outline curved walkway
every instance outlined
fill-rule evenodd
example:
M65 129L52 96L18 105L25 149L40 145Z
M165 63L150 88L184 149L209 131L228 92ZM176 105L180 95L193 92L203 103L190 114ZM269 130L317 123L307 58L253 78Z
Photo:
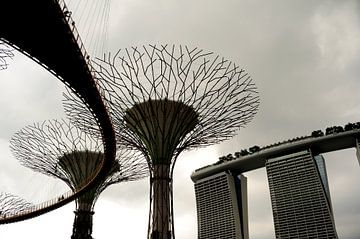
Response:
M74 91L83 101L94 115L102 132L105 154L105 159L103 164L99 169L97 176L86 182L83 188L74 194L70 192L66 193L48 201L35 206L27 211L19 213L15 215L6 215L0 218L0 224L9 223L27 219L34 217L55 209L73 200L99 179L105 175L115 157L115 136L111 121L106 107L103 102L91 72L91 66L89 61L89 57L86 52L71 16L63 0L46 0L36 1L8 0L1 3L2 10L0 16L0 39L4 41L29 57L41 65Z

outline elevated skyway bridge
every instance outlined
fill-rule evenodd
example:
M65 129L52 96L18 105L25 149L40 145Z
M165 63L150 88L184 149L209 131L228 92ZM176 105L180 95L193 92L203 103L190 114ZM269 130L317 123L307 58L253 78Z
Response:
M321 136L307 136L285 141L281 143L261 148L256 152L243 156L239 156L231 160L206 166L198 169L192 173L191 178L194 182L218 173L226 171L230 171L235 174L239 174L264 167L267 159L286 155L304 150L310 149L314 155L334 151L355 147L357 148L357 152L358 160L360 157L359 147L360 133L360 128Z
M107 171L115 157L115 136L108 112L104 104L91 71L91 66L88 55L77 31L75 25L63 0L31 0L27 1L19 0L5 0L1 2L0 27L0 39L26 55L45 68L65 84L80 97L94 115L102 132L103 141L105 153L105 159L99 170L96 178L84 183L84 187L76 193L66 193L56 198L35 206L35 207L28 211L13 215L3 215L0 219L0 224L18 221L37 216L59 207L73 200L89 186L97 180L103 177ZM1 79L4 80L13 80L11 79Z

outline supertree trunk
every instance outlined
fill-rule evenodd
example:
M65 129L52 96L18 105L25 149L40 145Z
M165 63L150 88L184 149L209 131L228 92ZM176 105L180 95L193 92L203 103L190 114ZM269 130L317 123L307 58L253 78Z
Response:
M92 233L92 229L93 219L94 211L84 210L77 209L79 210L74 211L75 215L75 217L73 225L73 233L71 237L71 239L93 239L91 235Z
M173 222L172 207L172 202L171 204L172 196L172 186L170 174L170 165L164 164L160 164L158 165L154 165L153 177L151 181L151 185L153 204L152 213L151 224L151 239L169 239L173 238L172 233L173 235L172 220Z

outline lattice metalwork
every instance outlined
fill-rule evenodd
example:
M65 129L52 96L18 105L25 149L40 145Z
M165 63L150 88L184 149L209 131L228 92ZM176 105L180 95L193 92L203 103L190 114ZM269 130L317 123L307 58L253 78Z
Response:
M7 65L7 60L8 58L12 58L14 55L13 50L9 48L6 44L0 41L0 70L8 69L7 68L8 64Z
M8 216L21 213L22 212L26 211L32 208L34 205L21 198L17 196L12 195L8 193L0 192L0 218L5 218Z
M118 51L114 56L106 55L95 62L96 77L103 90L104 97L109 107L120 147L125 147L141 151L148 161L151 178L151 184L149 227L148 237L165 239L174 238L174 231L172 197L172 176L175 163L178 156L182 151L215 144L234 136L239 128L243 127L252 120L259 107L259 99L256 87L251 77L242 69L231 62L217 55L195 48L189 48L185 46L162 46L150 45L139 48L135 47ZM77 98L67 93L64 103L67 114L76 121L80 127L87 129L95 123L81 103Z
M39 172L62 180L75 192L91 179L99 166L104 159L103 149L101 141L93 137L66 121L53 120L28 126L23 128L14 135L11 140L11 149L16 158L25 166ZM76 199L76 208L72 239L76 239L91 238L92 228L92 220L95 202L102 191L110 185L121 182L142 179L148 175L147 164L145 160L141 154L135 151L129 150L118 150L116 159L106 177L100 182Z

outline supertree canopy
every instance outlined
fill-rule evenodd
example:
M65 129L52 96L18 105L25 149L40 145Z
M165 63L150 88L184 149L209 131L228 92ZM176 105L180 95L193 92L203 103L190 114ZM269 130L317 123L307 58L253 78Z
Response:
M0 217L4 218L9 215L16 214L18 214L24 211L30 210L34 205L21 198L20 197L9 194L8 193L0 192Z
M7 64L6 59L8 58L12 58L14 55L12 50L4 43L0 40L0 70L2 70L6 69L8 65Z
M110 54L95 62L96 76L101 87L112 116L118 140L124 147L141 151L149 163L151 192L150 199L149 230L148 237L164 239L174 238L173 206L172 199L172 178L175 162L182 151L215 144L234 136L236 131L251 121L258 109L259 99L256 87L248 74L233 63L217 55L195 48L189 48L185 46L162 46L150 45L139 48L135 47L118 51L112 58ZM94 125L92 118L77 98L68 94L64 103L67 114L78 122L83 121L83 125Z
M96 172L104 159L103 148L101 142L68 122L54 120L28 126L24 127L13 136L10 142L12 151L15 156L23 165L36 171L63 180L74 192L83 187L84 183L88 182ZM118 150L115 160L110 170L105 178L76 199L76 208L72 239L90 239L92 232L92 220L94 212L94 206L98 197L103 190L110 185L121 182L138 180L148 176L147 164L142 155L130 150Z

